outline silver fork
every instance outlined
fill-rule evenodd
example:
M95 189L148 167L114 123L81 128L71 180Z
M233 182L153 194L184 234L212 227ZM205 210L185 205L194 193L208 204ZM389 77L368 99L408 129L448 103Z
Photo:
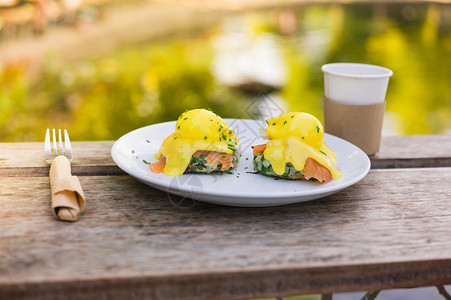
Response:
M53 129L53 140L51 143L50 132L48 128L46 132L44 149L46 162L51 164L49 175L52 194L52 210L57 219L67 221L76 221L85 205L85 199L83 191L78 178L72 175L70 163L72 159L72 150L68 133L64 129L64 147L60 128L58 131L58 142L55 129Z
M51 142L50 137L50 131L51 130L47 129L45 139L45 159L47 163L51 163L56 156L63 155L71 161L72 159L72 151L69 136L66 129L64 129L64 148L63 145L61 133L61 129L58 129L58 141L57 143L56 132L53 128L53 142Z

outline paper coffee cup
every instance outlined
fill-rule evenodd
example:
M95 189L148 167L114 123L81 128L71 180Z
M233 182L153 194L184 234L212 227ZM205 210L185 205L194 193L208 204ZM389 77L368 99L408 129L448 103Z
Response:
M379 151L384 109L385 111L385 97L387 89L389 77L394 73L386 68L372 65L349 63L335 63L323 65L321 69L324 73L325 96L324 105L324 122L326 132L344 139L352 143L362 149L366 154L371 155Z

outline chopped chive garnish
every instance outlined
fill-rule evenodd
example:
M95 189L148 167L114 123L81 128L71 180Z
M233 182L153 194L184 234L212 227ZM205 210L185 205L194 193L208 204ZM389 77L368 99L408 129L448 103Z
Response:
M143 159L142 161L146 164L149 165L150 163Z
M285 120L283 124L286 125L287 124L287 120Z
M182 120L187 120L189 118L186 117Z
M204 140L207 140L207 136L204 136Z
M273 124L272 122L272 125L276 125L275 121Z
M318 126L316 126L317 132L318 134L320 131L320 127Z
M132 150L132 153L135 153L135 150Z
M327 154L321 150L320 149L320 153L325 154L323 155L327 156Z
M148 143L150 143L150 141L148 140L145 141Z
M227 148L232 151L234 152L238 151L234 148L234 145L230 145L230 143Z
M294 115L292 115L291 118L294 118Z

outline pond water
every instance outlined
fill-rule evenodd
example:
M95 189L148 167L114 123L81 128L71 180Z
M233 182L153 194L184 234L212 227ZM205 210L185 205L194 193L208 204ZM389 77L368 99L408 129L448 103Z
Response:
M24 66L16 65L0 68L0 141L41 141L46 127L67 128L73 140L113 140L136 128L164 121L173 120L186 109L202 107L211 109L223 117L250 118L254 116L249 110L263 97L281 111L304 111L315 115L322 121L323 74L320 69L323 64L333 62L354 62L380 65L392 69L394 74L389 83L383 135L434 134L451 134L451 10L449 4L403 4L304 5L228 14L207 28L186 34L167 37L137 45L124 46L101 58L65 63L49 58L45 62L42 75L38 81L31 83L26 79Z

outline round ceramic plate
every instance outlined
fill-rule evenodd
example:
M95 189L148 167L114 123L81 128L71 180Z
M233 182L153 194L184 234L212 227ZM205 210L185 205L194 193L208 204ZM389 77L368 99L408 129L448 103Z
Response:
M152 173L149 169L148 163L157 161L154 156L158 151L164 139L175 130L175 121L152 125L137 129L126 134L117 140L114 144L111 151L112 157L116 164L124 171L138 180L148 185L168 193L169 197L173 194L200 201L232 206L261 207L283 205L307 201L327 196L342 190L356 183L366 176L370 168L370 161L367 155L357 147L347 141L325 133L324 140L337 156L337 168L343 173L342 177L325 184L302 180L281 180L255 173L252 163L252 146L268 142L259 135L266 126L264 122L256 120L230 119L224 119L234 129L237 136L240 140L241 156L238 167L230 174L185 174L181 176L175 177Z

